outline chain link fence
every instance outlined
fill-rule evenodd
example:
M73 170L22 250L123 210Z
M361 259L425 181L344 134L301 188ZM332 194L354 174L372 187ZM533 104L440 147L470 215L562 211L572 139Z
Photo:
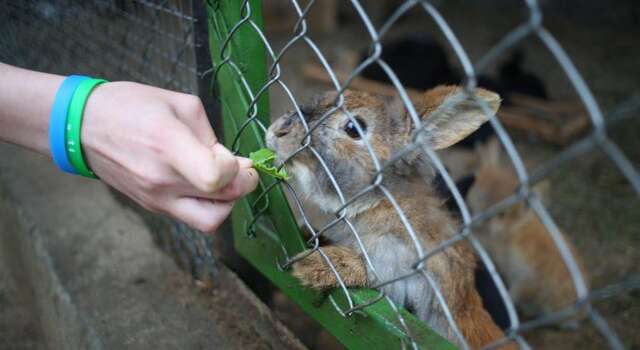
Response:
M5 62L39 70L66 74L77 71L84 71L99 76L106 76L113 80L120 79L133 80L184 92L197 93L197 74L194 50L194 26L190 1L165 1L161 2L104 0L100 1L34 1L3 1L3 34L1 59Z
M469 343L460 325L464 321L450 305L453 300L445 276L433 271L429 261L467 244L489 273L506 307L510 325L502 338L483 344L488 348L498 348L512 341L522 348L531 348L521 334L535 328L551 325L584 313L612 349L624 348L622 341L591 303L599 298L638 287L637 275L600 290L591 290L579 259L534 188L559 167L594 149L603 151L628 181L630 191L640 194L640 177L636 168L607 133L607 122L616 118L605 118L591 91L567 53L543 23L543 14L537 0L525 0L526 19L489 49L477 62L472 62L448 22L429 1L404 0L380 26L375 26L361 3L355 0L348 2L363 26L370 42L369 55L347 75L339 75L308 31L307 18L318 1L290 1L297 17L289 38L280 48L275 48L263 28L259 2L246 0L241 3L225 1L208 1L213 20L212 47L214 81L218 82L225 115L225 134L230 148L244 155L264 144L262 140L270 121L267 94L272 90L285 95L290 105L289 123L299 123L304 131L297 149L287 153L284 168L301 169L295 162L313 164L304 174L293 172L302 188L282 182L309 236L291 233L292 227L279 217L285 209L277 182L264 177L257 195L234 215L237 238L258 239L272 234L278 259L252 259L258 252L241 242L239 249L281 287L290 282L263 265L272 264L285 271L308 259L321 257L313 278L322 280L322 274L333 274L333 283L339 291L328 296L337 313L347 319L360 317L363 313L373 318L380 317L396 326L403 346L431 348L444 345L426 341L412 316L400 310L403 306L419 309L420 305L402 305L409 302L394 294L393 285L415 278L424 279L419 284L425 294L432 293L428 313L440 315L448 324L437 327L440 334L461 348L478 347ZM533 170L528 170L510 135L497 117L490 118L489 122L516 173L517 186L510 195L479 212L471 213L463 197L439 156L427 141L435 125L423 119L415 100L381 55L384 51L383 38L404 14L415 10L423 11L435 23L453 52L464 73L459 104L471 100L488 117L493 115L492 107L475 93L478 74L493 64L509 49L523 41L537 38L551 54L577 93L589 116L591 131ZM498 272L492 257L483 246L474 230L518 205L524 205L532 211L561 258L556 269L566 269L576 296L569 305L531 320L521 320L507 285ZM443 179L460 212L462 223L454 235L442 234L438 241L428 240L415 229L419 214L407 212L403 203L407 198L394 193L392 168L416 154L425 159ZM414 127L410 141L401 149L380 155L380 146L371 142L356 109L361 107L350 103L349 90L352 84L366 68L373 65L380 68L391 83ZM410 265L397 265L396 274L380 276L380 252L372 252L367 240L371 233L358 231L363 210L354 207L366 196L375 197L389 206L396 218L386 216L384 220L401 222L405 230L392 234L404 236L406 250L398 253L417 257ZM282 59L297 45L306 46L321 64L332 85L333 98L324 101L317 116L318 103L304 106L283 77ZM361 137L361 150L368 155L370 180L354 190L342 163L329 153L338 149L327 144L324 127L345 116ZM376 289L376 293L365 295L348 287L355 286L341 256L336 257L332 246L320 243L323 238L336 245L345 245L355 250L366 266L369 287ZM312 225L307 206L309 196L337 202L326 206L335 216L317 228ZM365 346L367 341L352 343L342 338L338 325L324 324L348 346ZM638 101L632 98L615 111L625 114L638 108ZM362 154L355 151L345 157L362 158ZM304 308L305 298L292 295ZM315 187L303 184L315 181L322 184ZM377 304L385 304L385 309L372 310ZM268 63L264 66L261 55L266 55ZM351 168L353 178L359 169ZM315 314L321 322L324 315Z
M635 97L615 108L606 118L587 84L562 46L545 26L538 1L525 0L526 18L474 63L448 22L430 1L402 0L380 26L374 24L363 4L356 0L344 2L357 17L370 45L369 54L348 75L339 75L311 34L307 19L320 5L321 1L289 1L295 17L289 37L277 48L264 30L260 0L218 0L196 1L178 0L6 1L0 1L0 61L18 66L61 74L83 73L113 80L133 80L201 96L212 113L209 81L216 83L224 125L215 120L216 130L224 129L225 143L243 156L265 145L264 136L272 119L268 93L283 94L305 133L299 148L284 163L286 168L302 156L311 157L337 200L331 220L312 226L307 200L293 184L263 177L258 191L235 207L232 222L237 249L286 294L349 348L450 348L449 341L461 348L472 347L464 335L444 281L432 272L430 262L461 247L469 248L489 273L506 308L509 322L503 337L484 345L493 349L511 342L524 349L531 347L522 334L580 314L585 316L613 349L623 349L625 343L591 303L640 287L640 278L636 275L598 289L591 289L578 258L534 187L557 169L596 149L603 151L628 182L628 190L640 194L640 177L636 167L609 136L608 126L636 113L640 103ZM515 171L518 186L510 195L480 212L471 211L439 155L425 142L430 126L421 116L411 92L382 58L383 40L403 16L412 11L421 11L438 27L465 74L459 93L469 97L486 116L494 115L489 105L474 94L479 74L489 68L512 47L536 37L557 61L589 114L590 131L533 170L528 170L511 136L495 116L488 120ZM500 270L481 242L479 229L499 215L524 203L544 226L565 267L576 295L574 302L544 316L526 320L521 319ZM344 188L344 180L335 175L335 166L318 143L318 127L346 114L361 136L365 133L349 106L347 92L365 69L378 66L392 84L395 95L405 109L414 131L404 147L384 156L363 136L362 143L370 162L370 181L356 190ZM414 214L404 212L403 200L389 183L389 170L410 156L422 157L441 176L460 213L461 224L445 239L426 243L416 225ZM379 275L379 268L365 242L368 232L359 232L357 219L348 213L358 201L371 195L379 196L393 211L391 219L403 225L402 235L415 259L392 277ZM174 221L152 219L157 242L197 278L215 280L216 270L210 239ZM283 60L300 44L310 50L329 78L336 94L320 115L311 120L298 95L303 93L285 81ZM327 252L326 243L337 230L356 242L353 247L366 265L371 289L354 289L340 272L344 269ZM436 334L405 308L415 310L420 305L408 305L388 294L392 287L410 279L419 280L419 286L434 296L427 312L441 315L445 321ZM319 256L335 277L336 290L318 294L300 286L289 272L293 266L313 256ZM290 213L289 203L293 206L307 236L298 229L298 222ZM423 178L428 185L433 180L430 176ZM211 35L207 44L204 29ZM302 175L291 172L293 180Z
M209 90L209 82L202 77L210 66L203 3L186 0L149 1L145 0L96 0L92 1L40 0L16 1L2 0L0 4L0 61L29 69L65 75L80 73L97 77L103 77L112 81L121 80L135 81L186 93L201 95L208 109L212 108ZM215 278L217 270L211 251L211 238L189 229L186 225L144 213L153 228L154 237L161 247L172 255L180 265L199 279L210 280Z

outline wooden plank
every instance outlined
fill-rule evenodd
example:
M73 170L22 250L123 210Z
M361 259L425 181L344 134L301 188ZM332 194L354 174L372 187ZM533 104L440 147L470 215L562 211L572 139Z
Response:
M498 116L505 126L511 129L520 131L537 137L547 142L562 145L566 145L582 134L588 129L589 123L589 118L582 104L576 102L562 101L549 101L529 96L515 94L511 95L512 106L505 106L498 112Z
M355 77L349 85L349 88L356 90L371 92L387 96L398 96L398 92L394 86L376 81L360 77ZM305 64L302 68L302 73L305 78L326 84L333 84L333 83L330 77L322 66L315 64ZM418 90L410 88L405 88L406 91L409 97L413 100L420 98L421 92ZM344 83L348 79L348 74L341 72L335 72L336 76L340 83Z

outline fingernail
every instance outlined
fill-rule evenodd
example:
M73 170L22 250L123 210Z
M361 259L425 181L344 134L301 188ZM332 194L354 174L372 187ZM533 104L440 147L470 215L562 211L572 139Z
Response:
M253 165L252 161L250 159L243 157L237 157L240 167L245 168L251 168Z
M252 168L248 170L248 174L250 178L253 182L252 190L256 188L258 184L259 180L259 176L257 171L254 169Z
M213 152L216 153L222 153L231 154L231 151L224 146L224 145L220 143L216 143L212 148Z

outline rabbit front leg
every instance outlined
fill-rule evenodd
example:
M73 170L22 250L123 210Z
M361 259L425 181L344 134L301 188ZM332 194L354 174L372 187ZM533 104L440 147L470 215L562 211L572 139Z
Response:
M338 287L340 285L337 277L331 267L325 259L318 251L315 251L293 264L293 276L297 278L305 287L309 287L318 290L325 290ZM347 287L361 287L366 285L367 281L367 270L364 262L358 253L349 248L340 246L325 246L320 248L327 257ZM299 254L299 256L308 254L308 250Z

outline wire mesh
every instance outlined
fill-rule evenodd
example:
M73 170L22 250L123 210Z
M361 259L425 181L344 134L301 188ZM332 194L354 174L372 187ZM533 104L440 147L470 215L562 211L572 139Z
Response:
M185 92L196 92L197 72L195 68L193 33L193 20L190 1L169 0L157 2L127 0L63 1L34 1L2 1L3 36L0 58L4 62L33 69L64 74L80 71L99 76L106 76L113 80L134 80Z
M129 80L192 94L199 94L199 81L205 72L199 70L196 60L195 22L191 0L167 0L157 1L135 0L50 1L46 0L14 1L2 0L0 4L0 61L25 68L66 75L79 73L113 80ZM185 225L166 220L169 230L156 227L153 231L157 242L176 259L181 266L200 279L214 279L218 271L211 250L211 238L190 229ZM157 219L150 221L157 225Z
M251 102L231 144L232 150L239 152L242 140L251 137L248 126L255 125L264 132L267 128L258 117L258 100L271 89L279 89L289 99L290 107L304 129L305 134L299 148L283 162L285 167L300 158L301 152L307 152L318 162L320 171L330 184L339 202L333 213L336 217L318 230L312 226L305 207L305 202L290 184L284 183L294 202L303 224L311 234L307 242L309 249L302 254L282 248L288 257L281 267L285 269L317 252L330 268L348 303L347 309L335 304L338 313L350 318L359 310L385 299L397 310L398 305L384 291L385 287L416 276L424 278L424 286L432 289L438 304L454 334L449 338L462 348L470 347L460 330L439 284L427 266L430 259L463 242L468 242L493 279L506 306L511 326L505 332L505 338L487 345L487 349L499 347L509 341L515 341L522 349L531 347L522 336L522 332L586 312L593 325L613 349L622 349L623 345L617 334L591 304L592 299L611 294L604 289L590 291L573 253L550 213L532 188L560 166L595 148L601 149L624 175L635 192L640 195L640 177L637 170L616 144L607 136L607 123L591 91L563 48L542 23L543 15L537 0L526 0L525 5L528 14L526 20L506 35L479 60L473 63L446 20L429 1L405 0L382 25L377 29L358 0L349 2L369 37L371 53L344 79L340 80L323 52L309 34L307 20L316 2L312 0L303 4L295 0L290 1L297 18L292 34L281 49L275 49L267 36L253 20L251 2L246 0L241 3L241 21L228 24L231 29L220 45L219 56L220 63L213 69L214 80L218 80L220 70L229 69L240 82ZM476 97L473 92L477 85L477 76L508 50L529 37L535 37L540 40L561 67L588 112L592 128L587 136L564 149L553 158L532 171L528 171L510 136L498 118L491 117L490 122L518 177L518 188L513 194L482 212L472 215L454 181L438 155L424 140L428 131L407 91L392 69L381 57L383 49L382 39L402 15L419 8L434 21L454 53L464 72L464 91L489 117L493 114L487 103ZM345 103L345 93L354 79L370 65L379 65L396 90L415 128L412 140L406 147L383 161L366 138L361 138L370 156L374 173L369 183L350 195L340 186L332 168L313 141L316 129L337 113L347 114L361 135L366 135ZM490 256L473 233L474 229L504 211L524 202L542 222L566 266L577 296L571 306L532 320L523 321L519 317L512 299ZM397 198L385 184L386 170L411 152L420 152L443 178L461 213L462 224L456 234L434 246L425 247L401 206L402 198ZM392 207L405 229L405 233L417 258L410 271L389 279L380 279L367 248L348 211L357 200L374 192L381 194ZM331 105L318 120L308 121L294 90L282 78L281 60L297 44L306 45L313 53L331 80L336 96ZM355 303L338 263L330 258L319 240L337 227L353 238L374 282L372 287L379 290L379 296L360 304ZM240 27L253 29L264 46L270 61L266 85L252 90L240 67L228 52ZM266 212L262 202L255 200L251 209L256 215L251 226ZM395 313L413 347L418 347L400 313ZM261 184L259 199L274 189L274 185ZM631 278L612 290L624 290L624 286L636 286L638 281Z
M356 317L368 306L382 302L389 303L406 338L406 345L418 348L409 324L400 311L402 305L388 296L383 289L410 278L420 278L433 292L435 301L452 330L451 339L462 348L469 348L446 301L445 291L429 269L428 262L457 244L469 244L494 281L507 308L510 324L503 340L486 347L497 347L512 339L522 348L530 348L522 333L584 312L613 349L623 349L623 342L591 303L596 300L612 297L640 287L640 279L632 278L595 290L590 290L572 252L550 213L532 188L561 166L594 149L603 151L624 175L635 192L640 194L640 177L635 166L608 135L607 128L638 109L638 98L633 98L615 110L610 117L604 118L598 103L568 54L543 24L543 14L536 0L523 1L527 12L526 20L508 33L476 62L472 61L446 19L431 2L419 0L404 0L380 26L375 26L362 4L356 0L346 1L360 20L370 43L370 53L345 79L341 80L323 51L309 33L308 17L317 1L289 0L296 16L293 32L281 48L276 49L269 37L252 17L253 8L248 0L237 3L242 19L236 23L228 23L229 35L221 40L219 55L221 63L209 69L200 70L195 63L194 18L190 0L175 0L7 1L0 4L0 61L28 68L62 74L83 73L118 80L133 80L188 93L198 93L198 81L208 75L219 81L223 69L231 70L251 100L236 135L229 141L233 150L238 151L242 142L255 137L250 131L254 125L264 132L268 127L258 117L262 107L259 101L271 91L279 90L288 98L291 109L297 113L306 133L300 148L284 164L289 164L304 151L313 155L337 195L339 203L332 219L319 228L312 226L303 197L287 182L281 183L293 199L293 205L311 236L306 238L309 249L302 255L283 244L282 249L287 259L279 262L283 270L316 252L328 264L347 303L346 308L330 297L337 313L347 318ZM511 137L497 117L489 120L517 174L519 184L517 192L481 212L472 214L454 181L437 153L424 143L426 127L406 89L391 67L381 57L384 47L382 40L402 16L410 11L422 11L434 22L454 53L464 73L464 91L472 98L478 75L518 43L533 37L541 41L557 61L587 110L591 124L591 132L533 170L528 171ZM353 120L359 132L363 132L346 106L344 93L358 76L369 66L378 66L385 72L409 114L415 129L412 140L406 147L390 157L381 157L365 138L364 143L375 171L369 183L352 196L340 187L331 167L313 141L316 127L337 113L345 113ZM519 203L526 203L541 220L559 252L571 278L577 297L573 305L533 320L521 321L505 283L498 273L492 257L484 248L473 232L482 224ZM402 207L403 198L398 197L386 184L386 170L412 152L421 154L442 177L461 213L462 223L454 235L434 246L425 246ZM380 277L359 231L349 214L350 208L360 199L374 192L383 194L404 226L406 235L416 259L409 270L390 279ZM314 124L305 120L297 90L283 80L282 58L291 54L294 45L304 45L313 53L328 75L337 94L332 106ZM358 302L321 242L328 232L337 228L354 238L361 255L376 283L370 285L379 292L368 300ZM208 238L177 223L171 223L172 228L166 236L161 230L154 230L161 245L175 256L182 265L198 276L205 274L214 279L216 269ZM229 52L240 30L248 29L256 33L269 58L267 83L253 90L241 64L236 63ZM262 215L268 215L268 196L280 183L262 183L251 204L254 219L246 225L254 233ZM485 114L492 114L484 101L474 99ZM213 8L219 5L217 1L206 2Z

